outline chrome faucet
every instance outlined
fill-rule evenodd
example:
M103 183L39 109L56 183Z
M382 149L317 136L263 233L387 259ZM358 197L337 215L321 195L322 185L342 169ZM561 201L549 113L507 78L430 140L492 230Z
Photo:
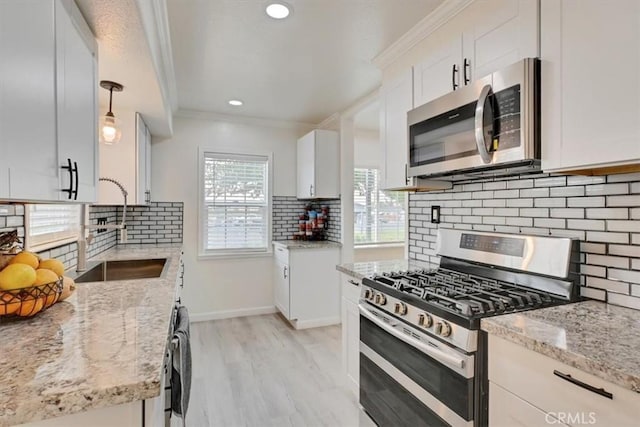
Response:
M81 210L80 238L78 241L78 258L76 272L86 271L87 249L94 237L92 233L87 234L87 230L100 229L116 229L120 230L120 241L125 243L127 239L126 226L127 199L128 193L122 184L116 180L109 178L99 178L100 181L110 182L118 186L123 196L123 209L122 222L119 224L88 224L87 221L87 205L84 205Z

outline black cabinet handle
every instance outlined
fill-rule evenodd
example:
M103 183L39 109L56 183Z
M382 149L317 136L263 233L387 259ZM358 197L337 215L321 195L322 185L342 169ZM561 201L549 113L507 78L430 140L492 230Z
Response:
M74 174L72 166L71 160L69 157L67 160L67 165L63 166L61 166L61 169L66 169L69 174L69 188L67 189L63 189L60 191L67 193L68 195L68 199L70 200L72 199L73 189L73 174Z
M452 69L452 85L454 92L458 87L459 86L456 82L456 76L458 73L458 69L456 64L453 64Z
M76 200L77 200L78 194L79 178L78 173L78 169L77 162L74 161L73 164L74 164L74 168L73 172L75 173L75 184L73 192L73 199Z
M470 80L470 61L466 58L464 58L463 65L463 77L464 83L465 85L469 84ZM469 68L469 73L467 73L467 71Z
M351 279L349 279L348 282L353 285L357 287L360 285L359 283Z
M613 394L607 391L603 388L597 388L589 384L583 382L573 377L569 374L565 374L555 369L552 373L560 378L580 387L600 395L609 399L613 399Z

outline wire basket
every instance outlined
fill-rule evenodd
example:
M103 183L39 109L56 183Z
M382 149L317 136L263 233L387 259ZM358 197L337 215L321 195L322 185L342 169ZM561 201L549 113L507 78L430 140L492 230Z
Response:
M57 281L47 284L9 291L0 291L0 317L6 316L19 317L30 317L48 308L57 302L63 290L63 278L59 277Z

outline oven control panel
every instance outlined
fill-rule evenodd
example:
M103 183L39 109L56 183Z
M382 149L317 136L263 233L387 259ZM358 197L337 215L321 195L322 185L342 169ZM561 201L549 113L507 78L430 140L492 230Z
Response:
M467 329L459 325L451 323L444 319L425 311L405 302L367 286L363 284L361 292L361 303L368 303L411 325L420 331L436 337L455 346L468 352L476 351L477 347L477 331Z

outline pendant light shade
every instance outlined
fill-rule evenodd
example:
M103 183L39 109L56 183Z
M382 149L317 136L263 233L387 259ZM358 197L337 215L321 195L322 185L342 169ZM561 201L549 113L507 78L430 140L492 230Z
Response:
M123 86L115 82L105 80L100 82L100 86L110 92L109 97L109 111L102 117L99 130L100 134L100 141L108 145L112 145L118 143L121 138L121 129L118 121L112 111L112 96L114 91L119 92L123 91Z

